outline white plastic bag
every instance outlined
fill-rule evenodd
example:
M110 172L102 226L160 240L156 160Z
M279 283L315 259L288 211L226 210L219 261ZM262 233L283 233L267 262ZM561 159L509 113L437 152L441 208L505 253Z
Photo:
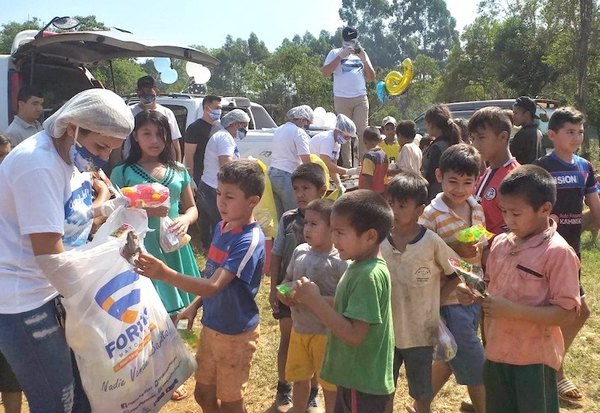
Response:
M188 234L183 234L181 237L170 229L171 224L173 223L172 219L168 217L161 217L160 221L159 234L159 240L160 246L164 253L168 253L173 252L179 249L188 244L191 238Z
M115 238L110 235L127 223L142 237L147 229L147 220L142 223L140 214L146 215L145 211L120 208L112 214L105 226L101 227L93 242L83 247L66 253L78 258L73 264L71 259L69 265L77 276L76 280L71 279L67 285L62 285L58 276L51 280L60 293L63 286L68 289L68 293L63 300L67 315L65 324L66 338L76 357L84 388L95 413L157 413L170 398L172 394L195 370L195 360L179 336L150 280L134 272L132 266L120 256L119 249L125 244L125 237Z
M451 360L455 357L457 350L457 345L455 340L452 334L445 324L441 318L438 324L438 342L434 348L433 359L447 362Z

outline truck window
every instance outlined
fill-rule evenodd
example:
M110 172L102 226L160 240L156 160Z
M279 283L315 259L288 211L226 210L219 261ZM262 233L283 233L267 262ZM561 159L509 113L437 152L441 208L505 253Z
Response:
M44 117L46 118L50 116L72 97L81 91L94 87L82 68L71 66L63 66L52 64L36 63L33 76L33 83L41 90L44 95ZM21 71L23 85L29 84L31 67L30 64L24 64ZM16 111L16 101L11 103L12 108Z
M277 126L271 117L263 107L254 105L250 107L250 109L253 115L256 125L256 129L276 128Z

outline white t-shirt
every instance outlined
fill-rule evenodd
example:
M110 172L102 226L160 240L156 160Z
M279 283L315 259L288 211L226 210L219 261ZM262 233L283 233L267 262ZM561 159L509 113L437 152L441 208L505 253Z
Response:
M182 135L179 129L176 118L172 110L166 107L156 103L156 107L151 110L155 110L167 117L169 124L171 132L171 136L173 141L180 139ZM122 154L124 159L128 157L131 147L131 136L128 136L124 144L123 150ZM132 113L134 117L139 113L146 109L139 103L131 107Z
M93 222L86 218L92 203L92 188L89 173L81 173L72 165L66 164L57 152L49 135L44 130L23 142L8 155L0 166L0 180L2 187L2 196L0 196L0 313L9 314L20 313L37 308L56 296L57 292L36 264L29 235L36 233L60 233L63 237L63 242L66 249L84 244L87 240Z
M273 138L273 147L271 157L270 167L292 173L301 163L300 155L310 155L309 144L310 137L303 129L291 122L288 122L276 129Z
M367 94L364 72L364 64L360 58L355 54L351 54L346 58L342 59L333 72L333 88L334 96L338 97L349 98L363 96ZM325 60L324 65L331 63L337 56L341 49L341 47L330 51ZM369 59L365 52L366 59Z
M448 261L449 257L456 257L455 253L436 233L423 227L422 235L407 245L405 251L401 252L395 249L387 238L381 243L381 253L390 271L391 289L391 303L395 342L395 347L402 349L423 346L434 346L438 340L438 324L439 318L441 278L454 273Z
M399 158L397 162L398 167L402 169L407 169L412 171L417 174L421 174L422 156L422 152L418 146L411 142L402 146L399 154Z
M323 155L329 156L333 161L337 161L340 153L341 145L335 141L335 139L333 135L334 131L325 131L317 134L310 139L309 144L310 153L318 156Z
M217 175L220 168L218 156L230 156L234 159L240 158L239 151L234 139L228 131L224 129L222 129L212 135L208 141L205 152L204 161L204 170L201 179L202 181L213 188L217 189Z

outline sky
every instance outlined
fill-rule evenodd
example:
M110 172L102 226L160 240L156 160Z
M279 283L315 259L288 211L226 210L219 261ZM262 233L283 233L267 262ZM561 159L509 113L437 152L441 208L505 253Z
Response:
M278 47L284 38L291 38L296 34L303 35L307 30L317 37L322 29L332 32L343 25L337 13L342 0L227 0L217 1L197 0L146 1L134 0L30 0L24 1L0 0L0 26L12 21L22 22L37 16L44 24L56 16L82 16L95 15L97 20L108 26L124 29L146 38L160 39L181 45L201 45L211 48L217 48L223 45L227 34L246 39L253 31L266 45L272 51ZM457 28L459 32L475 19L478 0L446 0L448 9L457 22Z

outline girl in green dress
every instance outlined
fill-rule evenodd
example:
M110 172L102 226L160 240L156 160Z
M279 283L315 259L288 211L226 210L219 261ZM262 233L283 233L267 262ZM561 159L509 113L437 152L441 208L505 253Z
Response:
M172 150L172 139L168 119L159 112L151 110L141 112L136 116L131 149L128 157L111 172L111 180L116 186L123 187L144 183L158 183L168 187L170 194L170 207L162 206L151 208L146 208L150 230L146 235L144 244L148 252L167 264L171 268L183 274L199 277L200 272L190 244L170 253L163 252L159 243L159 233L160 217L168 216L174 221L170 229L181 235L186 233L189 226L197 220L198 214L191 186L191 178L184 166L174 160ZM172 319L192 302L195 296L160 281L153 280L154 285L167 311ZM183 212L180 216L180 202Z

